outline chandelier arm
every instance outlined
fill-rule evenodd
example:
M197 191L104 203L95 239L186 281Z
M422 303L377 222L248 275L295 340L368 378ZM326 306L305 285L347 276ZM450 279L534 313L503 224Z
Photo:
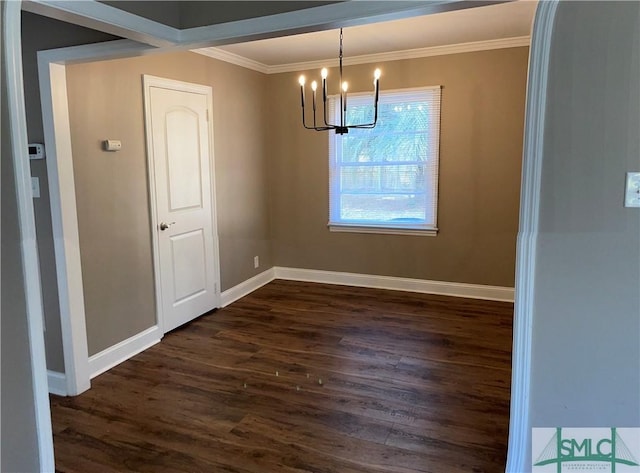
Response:
M307 126L305 116L305 101L304 86L302 82L301 85L301 106L302 120L303 126L305 129L309 129L311 130L315 128Z
M376 126L378 118L378 90L376 86L376 93L374 105L374 117L372 122L364 124L352 125L349 126L349 128L353 127L354 128L363 128L368 129L373 128Z
M327 120L327 84L326 77L322 77L323 100L323 117L325 126L329 126L329 124Z
M378 113L379 93L379 86L377 81L376 83L376 88L374 106L374 119L373 121L374 127L377 122L378 118Z
M347 84L343 82L343 29L340 27L339 60L339 98L332 99L339 103L330 102L330 105L339 106L339 124L334 124L330 122L327 103L328 99L326 77L327 79L327 70L323 68L321 72L322 78L322 91L323 101L322 120L325 126L318 126L316 94L316 82L312 82L313 96L313 126L307 125L306 120L305 105L304 76L300 76L302 115L303 128L318 131L334 130L336 134L343 135L349 132L349 129L370 129L376 127L378 116L379 84L380 72L377 68L374 74L375 97L374 102L374 114L373 121L369 123L347 125Z
M373 128L376 126L378 117L378 109L377 104L375 104L374 113L374 119L372 122L363 124L350 125L346 128L363 128L368 129Z
M306 125L305 115L305 111L304 104L302 106L302 120L303 126L305 129L309 129L311 128Z
M376 126L378 117L378 109L377 104L376 102L374 109L374 118L372 122L368 123L355 125L351 125L350 127L357 128L373 128Z
M306 129L313 130L317 130L314 123L314 126L309 126L306 124L305 115L305 109L303 104L302 109L302 117L303 127ZM314 120L315 122L315 118L314 116Z
M323 100L323 112L325 126L331 126L328 121L327 114L327 106L326 95Z
M323 104L324 118L325 127L329 127L326 129L334 129L338 127L339 125L329 122L327 116L327 111L326 100Z
M313 117L313 129L316 129L317 131L316 116L315 98L315 96L314 95Z

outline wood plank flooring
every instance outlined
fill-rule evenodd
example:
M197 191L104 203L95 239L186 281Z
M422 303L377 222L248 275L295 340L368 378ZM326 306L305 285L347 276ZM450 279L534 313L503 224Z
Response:
M165 336L161 343L94 379L90 390L74 398L51 396L56 465L59 472L227 472L408 473L503 472L506 458L511 367L512 304L369 289L276 280L230 306L204 316Z

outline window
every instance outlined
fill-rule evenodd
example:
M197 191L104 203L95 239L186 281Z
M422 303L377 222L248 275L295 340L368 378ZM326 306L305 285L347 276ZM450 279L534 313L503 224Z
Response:
M330 217L329 226L332 231L347 231L389 233L435 234L437 230L437 196L440 108L440 86L425 88L382 92L379 99L378 122L374 129L350 129L346 135L329 134L330 184ZM350 94L348 98L347 124L372 122L373 118L372 96ZM339 106L335 97L330 100L330 113L334 122L339 121Z

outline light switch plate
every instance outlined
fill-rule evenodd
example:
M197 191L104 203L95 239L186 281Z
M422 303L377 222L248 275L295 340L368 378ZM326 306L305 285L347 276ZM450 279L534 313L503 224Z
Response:
M625 207L640 207L640 172L628 172L627 174L625 194Z
M40 198L40 193L39 178L37 177L31 177L32 197L35 198Z

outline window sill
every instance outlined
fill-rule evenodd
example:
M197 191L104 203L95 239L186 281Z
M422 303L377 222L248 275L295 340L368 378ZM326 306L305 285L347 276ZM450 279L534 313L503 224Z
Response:
M403 235L420 236L437 236L438 230L437 228L399 228L376 226L368 226L332 224L328 224L329 230L333 232L360 233L383 234Z

